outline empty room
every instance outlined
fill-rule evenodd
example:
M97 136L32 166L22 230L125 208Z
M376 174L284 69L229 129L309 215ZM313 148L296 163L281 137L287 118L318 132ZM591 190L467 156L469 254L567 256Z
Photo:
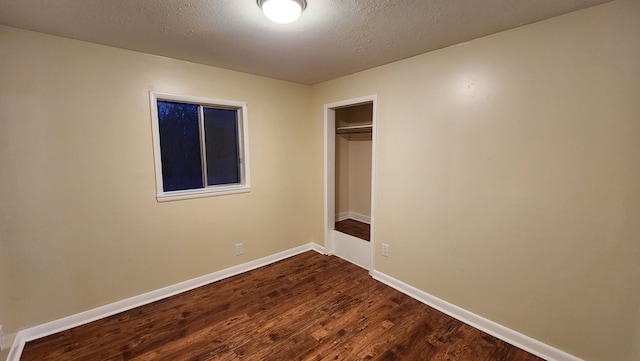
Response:
M494 0L488 1L392 0L134 0L0 0L0 360L475 360L640 361L640 0Z

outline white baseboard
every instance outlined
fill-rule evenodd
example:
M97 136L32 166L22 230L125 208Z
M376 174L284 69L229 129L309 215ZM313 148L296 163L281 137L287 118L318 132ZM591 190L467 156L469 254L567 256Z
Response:
M393 288L425 304L484 332L548 361L582 361L584 360L525 335L487 319L427 293L392 277L378 271L374 270L371 274L373 278L388 285Z
M339 222L344 220L349 219L349 212L344 212L337 214L335 217L335 222Z
M357 213L349 211L350 212L346 212L340 213L336 215L336 220L334 221L338 222L343 220L350 219L356 220L365 223L370 224L371 222L371 217Z
M304 245L252 261L182 282L126 299L79 313L20 331L15 335L7 361L18 361L27 342L78 326L144 305L178 294L227 278L285 259L310 250L325 254L323 246L313 243ZM10 343L5 338L6 344Z
M349 212L349 218L365 223L370 224L371 222L371 217L366 215L359 214L354 212Z
M26 342L22 338L20 335L20 331L16 334L12 334L13 340L7 359L7 361L19 361L23 349ZM9 344L9 343L5 335L5 345Z

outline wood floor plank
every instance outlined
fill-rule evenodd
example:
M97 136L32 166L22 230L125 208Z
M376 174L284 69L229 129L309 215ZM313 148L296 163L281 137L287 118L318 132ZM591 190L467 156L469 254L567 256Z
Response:
M540 361L536 357L441 313L371 278L367 271L341 259L307 252L291 258L122 313L27 343L21 361L97 360L102 361L185 361L224 360L232 361L275 360L431 360L436 361L485 360Z
M334 229L337 231L368 241L370 241L370 226L369 224L351 219L347 219L341 221L335 222Z

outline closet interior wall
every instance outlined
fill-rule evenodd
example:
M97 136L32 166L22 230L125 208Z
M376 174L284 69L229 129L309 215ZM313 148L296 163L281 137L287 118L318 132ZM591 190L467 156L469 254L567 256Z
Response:
M335 143L336 165L335 195L336 199L336 221L350 218L370 224L371 210L371 185L372 163L372 136L371 129L373 108L371 103L336 109L336 139Z

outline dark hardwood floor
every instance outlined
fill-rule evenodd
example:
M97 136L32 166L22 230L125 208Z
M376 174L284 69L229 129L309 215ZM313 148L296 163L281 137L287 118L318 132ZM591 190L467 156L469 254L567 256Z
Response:
M370 226L369 224L351 219L347 219L335 223L335 230L368 241L370 241Z
M104 361L145 360L271 360L275 361L300 360L432 360L436 361L489 360L531 361L540 359L443 314L371 278L367 271L339 258L324 256L311 251L280 262L97 321L27 343L21 360L100 360Z

